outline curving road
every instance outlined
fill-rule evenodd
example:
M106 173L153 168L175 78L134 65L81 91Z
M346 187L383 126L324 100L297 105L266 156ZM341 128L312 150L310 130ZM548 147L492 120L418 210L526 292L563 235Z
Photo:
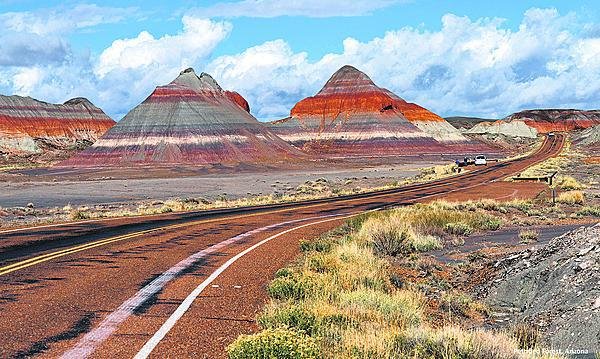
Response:
M545 139L541 148L531 156L514 161L497 163L456 177L384 191L301 203L82 222L0 232L0 357L59 357L72 358L93 357L104 358L225 357L224 347L239 334L255 330L254 316L266 300L264 288L275 272L298 255L298 240L315 236L337 226L350 216L392 205L407 204L489 184L559 153L564 143L563 134Z

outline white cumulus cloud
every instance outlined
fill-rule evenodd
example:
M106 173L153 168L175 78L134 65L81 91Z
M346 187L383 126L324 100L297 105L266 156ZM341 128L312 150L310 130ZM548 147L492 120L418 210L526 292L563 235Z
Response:
M239 54L217 58L208 67L217 80L224 82L230 88L239 89L249 100L257 116L263 118L286 117L295 102L316 92L336 69L345 64L353 65L367 73L379 85L388 88L407 100L419 103L443 115L462 114L501 117L524 108L543 107L571 107L600 108L600 76L599 65L600 37L584 36L586 24L577 25L574 14L561 15L554 9L531 9L526 12L519 27L512 31L502 19L471 19L450 14L443 16L440 31L431 31L406 27L365 42L350 38L343 41L343 52L328 54L312 63L303 52L295 53L284 40L272 41L249 49Z
M209 72L224 88L238 91L247 98L254 114L261 119L284 118L296 102L317 92L334 71L346 64L353 65L368 74L376 83L393 91L407 100L418 103L442 115L454 114L501 117L524 108L557 107L600 108L600 32L598 23L587 24L579 21L576 14L561 14L554 9L533 9L526 11L518 27L510 27L501 19L475 19L449 14L442 17L440 29L434 31L423 28L401 27L364 42L350 37L344 40L340 51L312 60L306 52L294 49L283 39L276 39L252 46L238 53L212 58L213 52L234 30L229 22L221 22L190 15L183 16L180 31L158 37L145 30L135 37L116 40L98 55L75 52L61 34L61 27L53 33L42 33L34 26L22 32L8 31L0 35L0 92L7 94L18 93L53 102L61 102L76 96L87 97L117 119L143 100L155 87L169 82L184 68L191 66L197 70ZM69 25L72 29L110 19L93 17L77 25ZM20 25L15 23L9 26L16 30ZM248 3L238 1L231 4Z
M137 70L150 68L154 71L170 70L192 65L211 54L215 47L228 35L232 28L231 24L224 22L214 22L210 20L197 18L185 15L182 20L183 26L182 32L176 35L165 35L160 38L156 38L151 34L145 31L141 32L136 38L126 39L120 39L113 42L111 46L103 51L95 68L96 74L101 78L112 71Z

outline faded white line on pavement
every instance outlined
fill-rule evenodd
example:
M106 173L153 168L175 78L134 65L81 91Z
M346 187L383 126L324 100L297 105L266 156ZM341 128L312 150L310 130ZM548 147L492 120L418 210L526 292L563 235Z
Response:
M126 301L113 312L106 317L98 326L84 336L74 347L63 354L61 358L68 359L85 358L92 354L108 337L117 330L120 324L133 314L136 309L161 290L169 282L174 279L185 270L189 268L200 260L208 255L253 235L272 229L295 223L317 219L342 216L345 214L333 214L288 221L270 225L252 230L241 234L216 244L194 254L181 261L163 273L158 277L138 291L137 293Z
M343 216L339 215L333 218L305 224L286 230L271 236L259 242L239 253L235 256L231 258L216 270L212 274L190 293L175 311L152 337L142 348L133 359L146 359L154 349L173 327L177 322L186 312L190 307L194 301L202 292L210 284L225 270L240 258L258 247L271 240L293 231L306 227L343 218L351 217L355 215L347 215ZM330 215L316 218L332 217Z

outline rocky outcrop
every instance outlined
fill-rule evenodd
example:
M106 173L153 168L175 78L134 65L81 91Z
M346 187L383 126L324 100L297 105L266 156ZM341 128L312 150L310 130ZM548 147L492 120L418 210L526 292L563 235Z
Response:
M581 131L574 136L574 144L581 146L598 151L600 150L600 124L595 126Z
M476 134L501 135L509 137L537 138L538 133L537 129L528 125L524 121L516 120L508 122L503 120L499 120L494 122L482 122L465 131L466 134Z
M12 159L24 158L36 155L42 155L48 152L54 152L47 158L60 157L61 152L90 145L116 123L100 109L84 98L74 98L62 104L52 104L21 96L0 96L0 153L7 163Z
M268 128L257 121L249 112L249 106L245 99L237 93L223 90L210 75L204 73L197 75L193 69L186 69L168 85L157 87L147 99L128 113L122 120L91 147L62 164L66 166L126 166L150 164L174 165L179 164L196 165L252 163L276 163L303 156L303 154L272 133Z
M500 271L488 290L487 301L497 313L497 317L504 316L506 321L530 323L541 331L548 347L575 350L587 350L591 353L600 351L600 320L600 235L600 223L590 227L584 227L553 239L549 244L513 255L494 264Z
M461 131L465 131L471 128L480 123L489 123L497 121L497 119L490 119L474 117L456 116L451 117L446 117L445 120L453 126Z
M294 106L288 118L271 123L271 129L278 135L290 143L309 152L338 155L395 155L429 153L437 153L448 151L452 144L463 144L462 150L468 150L470 143L453 127L440 117L420 106L406 101L389 91L375 85L367 75L351 66L344 66L333 75L316 95L302 100Z

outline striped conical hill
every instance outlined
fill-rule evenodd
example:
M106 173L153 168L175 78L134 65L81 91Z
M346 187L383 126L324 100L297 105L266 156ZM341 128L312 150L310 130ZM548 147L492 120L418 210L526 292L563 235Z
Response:
M278 137L249 113L249 106L245 99L237 93L223 90L210 75L204 73L197 75L192 68L182 71L178 77L168 85L157 87L147 99L128 113L122 120L91 147L63 164L77 166L125 166L134 164L193 165L251 163L260 163L271 164L302 156L303 154Z
M436 153L454 151L457 145L465 144L467 150L469 141L442 118L420 106L407 102L388 90L377 86L366 74L351 66L346 65L333 74L321 90L314 96L303 99L294 106L288 118L270 123L271 129L278 135L292 144L309 152L338 155L410 155L422 153Z

